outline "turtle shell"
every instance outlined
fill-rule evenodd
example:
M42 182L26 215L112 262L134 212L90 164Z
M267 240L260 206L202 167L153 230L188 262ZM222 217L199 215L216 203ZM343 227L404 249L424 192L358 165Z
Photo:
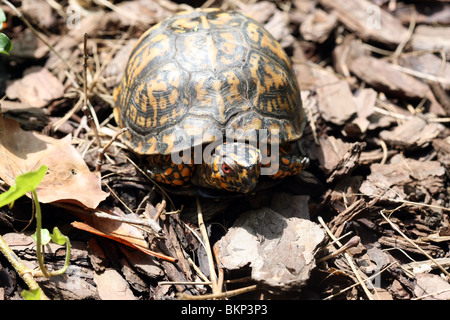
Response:
M295 141L301 137L305 121L298 84L287 54L266 29L254 20L239 12L208 9L180 13L167 18L146 31L136 43L130 56L123 78L114 92L115 110L116 119L121 127L127 127L128 131L124 135L125 142L137 153L151 155L172 153L219 140L229 139L255 141L261 129L268 133L268 142L272 142L276 132L280 143Z

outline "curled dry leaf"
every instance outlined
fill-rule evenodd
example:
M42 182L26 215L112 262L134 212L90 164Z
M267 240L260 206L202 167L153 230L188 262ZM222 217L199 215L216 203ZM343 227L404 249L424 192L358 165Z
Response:
M22 130L16 121L0 117L0 176L8 185L12 185L16 176L26 172L35 170L44 164L49 168L47 174L40 185L36 190L40 202L45 203L60 201L80 204L89 208L94 208L109 195L101 189L100 176L90 171L81 156L70 143L69 136L59 140L34 132Z

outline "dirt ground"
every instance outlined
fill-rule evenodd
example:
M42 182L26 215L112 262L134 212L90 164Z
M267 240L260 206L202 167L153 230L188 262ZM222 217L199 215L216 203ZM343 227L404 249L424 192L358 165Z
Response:
M98 299L151 300L176 299L250 299L379 300L450 300L450 126L450 1L351 0L229 1L211 0L186 3L163 0L105 1L1 0L0 5L7 17L5 33L13 42L13 52L0 56L0 140L2 151L0 158L1 192L6 191L14 182L14 177L47 163L50 170L38 193L42 206L44 226L50 230L56 225L72 242L70 266L64 275L36 279L47 298L69 300ZM240 10L259 22L278 40L291 59L300 87L308 124L298 146L311 162L307 170L273 187L244 197L209 199L163 192L141 169L143 160L114 138L119 129L112 115L113 90L120 80L133 44L149 27L176 12L203 7L215 7L227 10ZM36 229L31 198L23 197L12 206L0 208L0 235L28 269L37 267L35 243L30 236ZM3 254L0 258L0 300L17 300L28 287ZM45 264L52 270L64 265L65 246L46 245ZM111 140L103 156L99 158L99 143L104 149Z

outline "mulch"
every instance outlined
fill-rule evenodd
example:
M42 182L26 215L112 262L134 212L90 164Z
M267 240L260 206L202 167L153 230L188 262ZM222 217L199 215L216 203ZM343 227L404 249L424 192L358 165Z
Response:
M49 229L57 225L73 242L71 265L64 276L37 280L44 291L52 299L100 299L155 300L197 297L233 299L315 299L370 300L450 299L450 184L450 1L350 0L293 0L276 2L243 0L184 3L165 0L95 1L68 1L25 0L11 2L35 30L30 29L10 6L0 3L8 18L5 33L13 40L13 53L0 57L0 102L4 116L19 122L24 130L33 130L57 138L71 134L71 143L80 153L93 172L99 155L94 132L82 107L84 103L83 84L84 38L87 33L87 93L102 145L108 143L118 130L112 115L112 92L121 77L134 42L150 26L173 13L193 7L217 7L240 10L263 24L281 44L291 58L297 77L308 122L299 148L312 161L306 172L288 179L273 189L237 199L202 199L201 211L216 265L214 272L201 230L196 198L162 193L135 165L141 160L117 141L106 150L101 169L102 189L111 195L94 211L67 203L47 204L43 206L45 224ZM248 213L268 208L279 213L265 229L272 230L293 219L306 219L321 227L324 237L314 250L306 276L300 283L274 285L263 275L255 276L252 263L228 269L221 263L226 245L222 241L240 241L229 233ZM123 217L147 220L159 216L159 224L151 232L145 228L140 235L150 250L178 258L176 262L159 259L118 242L74 227L73 220L92 223L91 215L100 211ZM0 208L0 233L21 259L31 266L36 266L34 244L29 236L34 225L28 226L32 210L30 200L22 199L11 208ZM0 299L17 300L26 286L6 260L0 256ZM270 269L292 253L282 238L279 245L283 252L259 257L262 270ZM64 263L64 250L56 245L47 247L46 262L56 268ZM221 283L219 289L210 283L212 271Z

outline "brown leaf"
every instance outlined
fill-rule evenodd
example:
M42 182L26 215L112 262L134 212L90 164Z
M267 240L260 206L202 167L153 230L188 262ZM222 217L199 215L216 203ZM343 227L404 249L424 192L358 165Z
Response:
M14 184L15 177L26 172L36 170L44 164L49 168L47 174L36 191L40 202L45 203L60 201L78 203L90 208L95 208L109 195L101 190L101 181L98 175L90 171L80 155L70 143L70 136L59 140L37 133L29 131L23 131L15 121L0 116L0 146L1 150L0 161L0 177L9 185Z
M27 73L22 79L14 81L6 90L6 93L9 99L18 99L24 103L34 107L44 107L51 101L62 97L64 93L64 88L62 83L45 68L42 68L30 68Z
M161 253L155 252L147 248L148 247L147 243L142 244L143 240L134 238L127 232L134 228L123 223L111 223L116 225L117 229L113 231L106 233L102 231L87 224L80 222L76 221L72 223L72 226L78 229L82 230L110 239L114 240L130 247L136 249L149 255L154 256L167 261L172 262L176 262L175 258L167 256ZM129 227L127 231L127 226Z

